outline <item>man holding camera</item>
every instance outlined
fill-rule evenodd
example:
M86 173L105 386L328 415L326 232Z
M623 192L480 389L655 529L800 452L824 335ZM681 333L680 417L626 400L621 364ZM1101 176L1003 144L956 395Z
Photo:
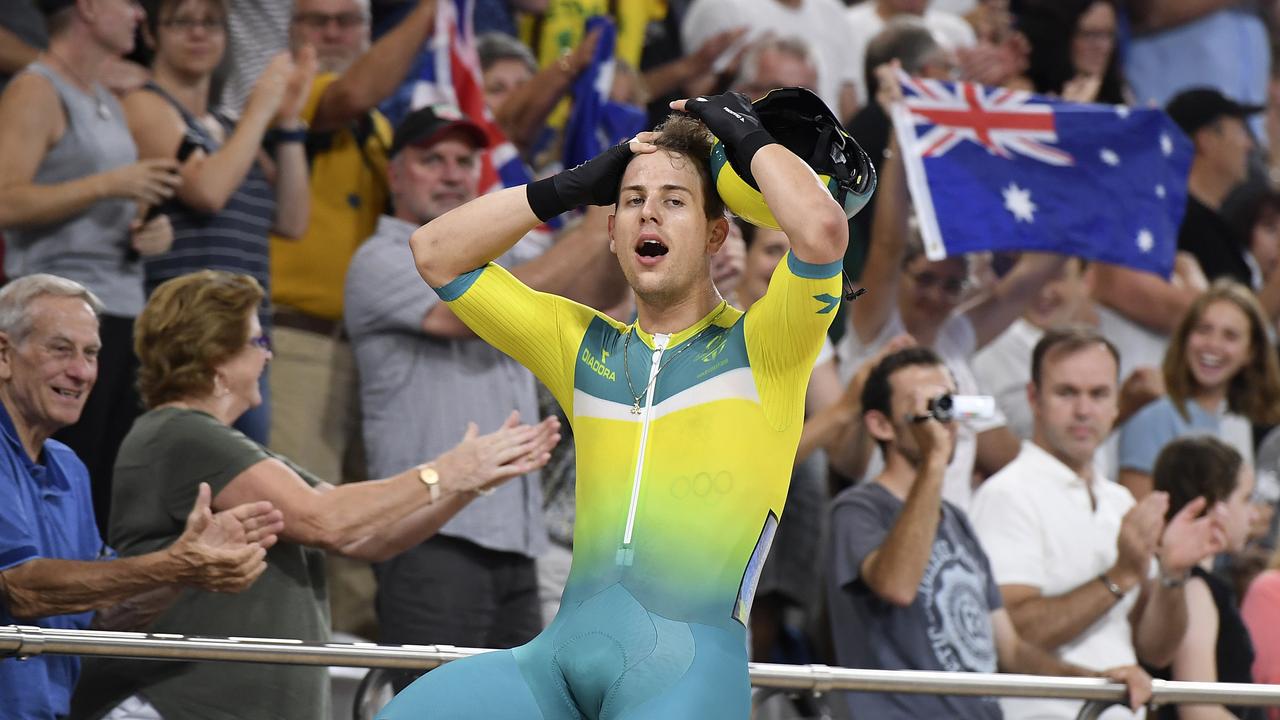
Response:
M864 423L884 454L884 470L871 481L847 490L836 497L833 507L831 569L828 589L837 659L841 666L858 668L1020 673L1110 678L1128 684L1134 708L1150 697L1150 679L1139 667L1125 666L1098 673L1063 661L1021 639L1002 604L986 555L962 510L942 498L943 478L955 448L956 424L936 418L937 399L955 394L956 383L940 357L930 349L913 347L886 356L870 373L862 392ZM1001 719L1000 705L993 698L869 693L847 693L852 716L883 718L956 717Z
M1124 487L1098 475L1094 468L1095 452L1109 434L1118 412L1118 353L1109 341L1091 329L1068 328L1048 331L1033 349L1027 397L1034 417L1034 433L1016 459L979 488L972 506L973 523L990 556L991 566L1014 626L1031 642L1063 659L1088 667L1139 660L1151 667L1168 667L1181 641L1188 621L1183 586L1193 565L1220 549L1224 538L1215 516L1196 517L1204 508L1203 502L1190 504L1165 524L1168 494L1153 493L1137 503ZM1079 700L1009 699L1001 702L1008 718L1075 718L1081 706ZM1157 578L1151 571L1153 557L1160 571Z

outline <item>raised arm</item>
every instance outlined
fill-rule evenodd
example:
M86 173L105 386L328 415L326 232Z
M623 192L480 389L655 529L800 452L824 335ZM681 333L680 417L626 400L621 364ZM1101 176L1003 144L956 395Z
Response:
M513 275L533 289L562 296L596 309L608 309L624 301L628 285L614 256L609 249L607 224L609 210L592 205L579 222L565 229L552 247L534 259L509 269ZM445 302L434 304L423 319L423 331L432 336L459 339L475 338L475 332L458 318Z
M963 311L972 323L975 333L976 348L981 348L996 338L1018 318L1047 282L1060 273L1068 257L1063 255L1024 252L1011 271L997 282Z
M281 103L273 120L274 127L281 132L295 134L290 140L277 143L274 155L271 159L272 171L269 175L275 189L276 209L272 231L286 238L299 239L306 233L310 219L311 190L309 168L304 145L306 126L302 119L302 112L315 76L317 65L317 56L314 47L306 46L297 52Z
M273 459L263 460L246 469L217 494L214 507L266 499L283 511L286 524L281 536L288 541L326 549L366 561L383 561L424 540L488 486L541 467L549 458L549 451L559 439L557 422L552 418L534 426L521 426L514 415L499 431L478 437L473 425L461 444L430 462L387 479L313 488L281 461ZM430 468L438 474L439 498L434 501L419 469Z
M1139 660L1151 667L1165 667L1174 661L1189 622L1188 594L1184 585L1193 566L1225 549L1227 543L1224 526L1228 519L1224 506L1219 504L1201 517L1207 501L1202 497L1187 504L1165 524L1160 535L1158 563L1161 580L1148 579L1138 603L1132 611L1131 622L1134 629L1134 645ZM1152 497L1165 498L1164 506L1168 507L1165 493L1153 493Z
M336 80L326 87L318 102L311 124L311 130L322 132L335 130L370 111L380 102L393 94L404 81L412 67L415 59L433 30L437 0L420 0L417 6L392 30L382 36Z
M1096 266L1097 277L1093 292L1094 299L1132 321L1159 333L1171 334L1200 289L1183 287L1175 282L1167 281L1153 274L1098 262Z
M823 265L842 260L848 244L848 227L844 212L808 165L792 152L776 142L763 126L747 97L739 92L677 101L670 104L673 109L688 112L704 122L735 156L740 166L749 166L767 205L790 240L793 256L807 263Z
M481 196L444 214L415 231L410 242L419 273L432 287L442 287L457 277L498 258L537 225L568 210L589 205L607 206L615 203L622 174L634 154L653 152L657 149L650 141L654 135L642 132L634 140L610 148L586 163L543 180Z
M601 34L599 30L594 30L585 36L573 51L562 56L558 61L539 70L525 83L511 92L499 107L491 108L495 118L508 138L522 153L528 152L546 126L547 119L559 103L568 93L574 81L590 63Z
M220 212L258 159L263 139L284 99L294 66L289 54L279 53L271 62L255 84L244 111L230 136L212 155L197 149L180 167L182 182L176 197L185 205L199 212L214 213ZM124 104L130 129L140 155L144 159L174 159L187 130L178 110L156 93L141 89L127 97Z
M901 513L880 548L867 555L860 569L861 578L877 596L897 606L906 607L914 602L919 586L930 560L940 518L942 505L941 495L943 480L953 444L952 438L943 424L930 417L923 421L910 423L910 429L917 442L922 459ZM928 399L937 395L936 387L918 387L912 389L911 412L917 416L928 416Z

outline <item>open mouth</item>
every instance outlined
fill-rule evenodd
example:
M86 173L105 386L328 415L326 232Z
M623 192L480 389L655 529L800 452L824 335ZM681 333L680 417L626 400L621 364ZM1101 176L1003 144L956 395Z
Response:
M664 256L668 251L667 246L659 240L655 238L644 238L637 244L635 252L641 257L648 258L654 258Z
M1221 368L1225 363L1225 358L1219 355L1210 353L1199 353L1196 357L1198 363L1202 369L1213 371Z
M78 399L82 396L82 391L78 391L59 388L53 388L53 391L60 396L70 399Z

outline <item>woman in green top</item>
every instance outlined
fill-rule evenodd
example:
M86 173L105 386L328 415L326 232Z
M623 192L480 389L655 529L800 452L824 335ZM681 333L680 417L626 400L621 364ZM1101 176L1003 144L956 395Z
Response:
M285 528L268 556L269 568L250 591L237 595L188 592L150 630L209 636L269 636L324 642L330 638L323 550L369 561L384 560L426 539L473 498L497 483L542 467L559 438L557 421L551 418L530 427L514 415L496 432L481 436L473 424L459 445L431 461L385 479L332 486L232 429L234 419L261 401L258 380L271 356L256 313L264 291L251 277L218 271L202 271L167 281L156 290L135 324L135 349L141 361L139 386L149 411L137 420L120 449L116 467L110 542L123 555L140 554L167 544L178 535L200 482L211 484L215 511L253 500L271 500L285 515ZM104 660L88 665L82 701L80 709L111 707L126 698L131 708L146 703L155 717L295 718L305 720L329 716L327 674L323 667L210 663L155 664Z

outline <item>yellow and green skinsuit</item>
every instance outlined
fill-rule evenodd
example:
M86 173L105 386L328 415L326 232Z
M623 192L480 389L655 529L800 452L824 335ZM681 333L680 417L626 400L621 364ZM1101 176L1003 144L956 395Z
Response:
M458 278L436 291L477 335L524 364L553 392L573 426L577 457L577 507L572 568L556 620L537 638L523 647L452 663L421 678L385 710L382 718L591 718L746 718L750 708L744 635L752 596L782 509L803 422L806 384L839 300L839 262L815 266L788 255L775 271L766 295L745 314L723 303L679 334L653 336L562 297L534 291L493 263Z

